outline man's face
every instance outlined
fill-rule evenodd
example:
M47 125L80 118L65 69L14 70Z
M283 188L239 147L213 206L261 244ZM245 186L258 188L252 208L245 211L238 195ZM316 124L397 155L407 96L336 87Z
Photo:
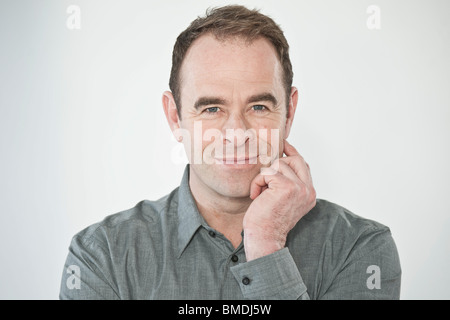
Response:
M270 165L267 156L272 160L282 155L282 142L286 135L286 126L290 127L291 121L287 121L287 100L282 74L282 67L273 46L265 39L258 39L249 44L238 38L222 41L217 40L214 36L208 34L200 37L192 44L185 57L181 71L181 114L180 127L190 132L191 141L185 145L190 153L191 183L193 178L197 183L225 197L249 197L250 182L260 171L261 167ZM201 148L202 157L193 157L200 152L194 148ZM221 132L222 136L215 134Z

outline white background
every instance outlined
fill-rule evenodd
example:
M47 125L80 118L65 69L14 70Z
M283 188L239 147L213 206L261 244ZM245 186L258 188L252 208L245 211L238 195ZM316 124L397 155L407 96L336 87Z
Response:
M109 0L37 1L0 1L0 299L57 299L64 263L71 237L78 231L110 214L132 207L142 199L156 200L179 185L184 165L175 161L177 144L172 138L161 107L161 93L168 88L172 47L178 34L208 7L229 3L225 1L113 1ZM401 299L449 299L450 271L450 206L448 202L450 187L450 39L449 0L425 0L345 0L297 1L278 0L274 1L232 1L260 9L281 25L290 44L295 84L300 90L299 107L289 141L300 151L310 165L319 197L339 204L358 214L389 226L398 247L403 273ZM81 30L71 30L66 27L67 7L73 3L81 8ZM366 23L370 15L366 11L370 4L381 9L381 30L369 30Z

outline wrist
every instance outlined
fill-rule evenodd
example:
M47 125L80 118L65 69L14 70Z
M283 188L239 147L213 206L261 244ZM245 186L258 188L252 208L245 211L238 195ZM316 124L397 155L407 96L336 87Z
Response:
M247 261L255 260L255 259L271 254L284 248L286 240L285 236L259 232L253 229L244 229L244 245L246 256Z

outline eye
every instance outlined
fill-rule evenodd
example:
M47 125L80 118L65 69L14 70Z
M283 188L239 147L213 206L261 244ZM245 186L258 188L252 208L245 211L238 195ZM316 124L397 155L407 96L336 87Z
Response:
M212 114L212 113L216 113L220 110L219 109L218 107L209 107L211 108L206 108L204 111L204 112Z
M252 106L252 109L257 112L263 112L267 110L267 107L263 105L256 105Z

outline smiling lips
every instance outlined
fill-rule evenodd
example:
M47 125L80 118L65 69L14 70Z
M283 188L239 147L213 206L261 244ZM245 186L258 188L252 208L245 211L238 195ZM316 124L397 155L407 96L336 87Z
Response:
M229 157L217 158L213 158L216 160L216 164L256 164L258 156L254 156L238 157L231 156Z

